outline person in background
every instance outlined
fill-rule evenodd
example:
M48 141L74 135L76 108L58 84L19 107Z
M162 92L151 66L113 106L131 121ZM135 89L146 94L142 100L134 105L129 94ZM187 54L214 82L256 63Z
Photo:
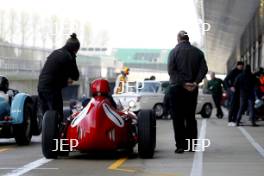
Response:
M258 71L255 72L254 75L258 80L262 74L263 76L264 72L264 69L261 67L259 67Z
M119 94L124 93L125 89L125 85L127 82L128 77L127 79L127 77L129 74L130 69L128 67L124 67L120 74L118 76L116 80L114 90L114 94Z
M156 80L156 78L153 74L152 76L149 77L151 78L145 78L144 81L155 80Z
M223 117L223 112L221 108L221 103L222 95L224 87L224 83L223 80L220 79L215 77L215 73L213 71L211 74L211 79L208 83L208 88L212 95L212 97L214 101L215 105L217 109L217 115L216 113L217 118L222 119Z
M1 98L7 102L9 102L9 95L7 93L9 89L9 82L7 78L3 76L0 76L0 98ZM10 102L11 104L11 101Z
M264 70L261 66L259 69L254 75L257 80L256 95L257 98L260 99L264 99Z
M80 100L83 107L87 106L90 101L90 97L89 99L85 94L83 94Z
M79 71L76 62L76 55L80 47L80 43L75 33L73 33L62 48L54 51L49 55L39 76L38 89L38 93L40 100L42 110L43 114L48 110L54 110L58 112L60 116L59 122L63 121L63 109L62 88L63 88L71 84L79 79Z
M236 124L236 120L239 107L239 90L235 90L234 83L239 74L241 74L243 70L244 64L242 61L238 61L235 68L232 70L230 72L226 77L224 80L225 85L227 89L229 98L230 105L229 106L228 122L228 126L235 126Z
M249 110L250 118L252 122L252 126L258 126L255 121L256 121L255 114L254 106L255 98L255 94L254 92L256 84L256 79L254 75L252 74L250 65L246 65L245 69L242 74L239 75L235 81L234 85L236 90L239 90L240 94L240 103L239 112L238 110L236 125L239 126L240 126L240 121L242 117L243 114L248 107Z
M175 48L171 50L168 60L168 73L170 77L170 86L169 93L170 111L173 123L176 146L175 153L184 153L185 150L188 149L188 145L187 141L189 139L191 147L193 143L192 141L197 138L197 122L195 118L195 112L197 103L198 91L198 85L203 79L208 71L208 68L202 51L195 47L190 44L188 34L184 31L180 31L177 37L178 43Z
M149 80L156 80L156 77L153 75L152 75Z

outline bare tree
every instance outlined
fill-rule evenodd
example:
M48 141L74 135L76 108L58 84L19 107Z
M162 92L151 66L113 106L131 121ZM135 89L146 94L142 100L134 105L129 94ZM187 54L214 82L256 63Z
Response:
M29 30L29 15L25 12L21 12L20 18L20 22L21 38L21 45L24 46L27 38L28 38Z
M46 43L48 35L48 29L47 24L48 20L44 18L44 19L41 20L41 24L40 27L41 25L40 30L40 36L42 43L42 48L46 48Z
M56 48L57 40L58 33L59 29L58 30L59 26L59 19L58 17L54 15L54 16L51 17L51 30L50 37L51 35L52 48L54 49Z
M89 23L85 23L84 25L83 36L83 46L85 47L89 47L89 46L91 42L91 27Z
M73 33L74 31L77 35L80 34L81 29L81 25L80 21L75 19L73 23Z
M63 37L62 36L63 41L61 42L65 42L69 36L69 35L71 32L71 21L67 18L68 19L64 19L63 24L63 31L62 29Z
M39 25L40 21L39 23L40 18L38 14L34 14L33 16L32 23L32 34L33 46L36 47L37 33L38 33Z
M14 35L16 31L16 25L17 15L16 13L13 9L11 10L9 16L10 14L10 17L9 30L10 28L9 32L10 36L9 38L11 43L13 43L14 39Z
M1 38L4 42L5 38L5 14L6 14L5 10L1 9L0 10L0 40Z
M107 31L106 30L102 30L104 31L101 31L100 35L99 44L101 47L106 47L109 41L109 36Z

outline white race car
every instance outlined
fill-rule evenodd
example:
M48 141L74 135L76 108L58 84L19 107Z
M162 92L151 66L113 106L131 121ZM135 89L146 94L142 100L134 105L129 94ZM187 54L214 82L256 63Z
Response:
M131 110L136 113L143 109L153 109L154 115L155 113L156 118L162 118L164 115L164 99L165 91L170 83L167 81L144 81L142 84L145 86L138 86L138 88L133 88L125 93L121 94L114 94L113 96L114 100L118 103L121 103L123 107L129 107L129 103L133 102L135 105ZM204 94L202 90L200 89L199 88L198 105L197 103L196 113L199 114L204 118L210 118L213 108L213 102L212 98L210 94Z

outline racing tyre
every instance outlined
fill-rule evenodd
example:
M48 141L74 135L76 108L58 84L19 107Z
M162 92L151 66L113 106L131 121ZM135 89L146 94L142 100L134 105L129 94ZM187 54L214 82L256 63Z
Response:
M207 103L203 106L201 113L201 116L204 118L210 118L212 113L213 108L211 104Z
M43 116L40 105L40 100L39 102L38 96L35 95L31 96L31 98L33 103L32 110L33 115L32 124L32 134L35 135L40 135L42 130L42 126Z
M138 152L140 157L143 158L151 158L153 157L156 145L156 120L151 110L143 110L138 113Z
M162 118L164 115L164 108L162 104L156 104L153 109L154 114L157 120L158 119L162 119Z
M17 144L20 145L29 145L31 141L32 135L32 104L29 98L27 98L24 103L23 112L23 123L14 125L13 127L14 131L14 136Z
M55 111L47 111L44 115L43 119L42 128L43 129L42 134L42 152L45 157L49 159L54 158L52 159L56 159L58 156L58 151L51 151L56 149L56 141L53 139L58 139L58 120L59 116L57 112Z

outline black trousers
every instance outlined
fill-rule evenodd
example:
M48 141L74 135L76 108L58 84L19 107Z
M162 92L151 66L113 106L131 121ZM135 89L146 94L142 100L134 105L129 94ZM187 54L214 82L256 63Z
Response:
M219 116L223 117L223 112L221 108L221 105L222 93L218 93L220 94L212 94L212 97L214 101L217 111L217 112L216 116L219 117Z
M174 131L176 146L178 148L183 148L183 149L187 147L187 143L186 139L197 139L197 122L195 118L198 92L198 89L194 90L193 92L189 92L186 90L181 86L172 86L170 89L169 93L170 97L170 111L173 123Z
M49 110L54 110L58 112L60 116L59 122L63 120L63 102L62 95L61 91L38 91L41 105L42 112L44 116L44 113Z
M239 108L239 104L240 100L239 92L238 91L232 92L230 91L231 100L229 112L228 117L228 121L231 122L236 122L237 120L237 116Z
M164 108L164 114L165 116L169 114L170 112L170 97L169 92L166 92L164 96L163 102Z
M254 95L248 95L246 96L240 95L240 106L237 116L237 124L239 124L243 114L247 108L248 108L251 121L252 121L252 124L255 124L256 119L255 115L255 111L254 107L255 99Z

